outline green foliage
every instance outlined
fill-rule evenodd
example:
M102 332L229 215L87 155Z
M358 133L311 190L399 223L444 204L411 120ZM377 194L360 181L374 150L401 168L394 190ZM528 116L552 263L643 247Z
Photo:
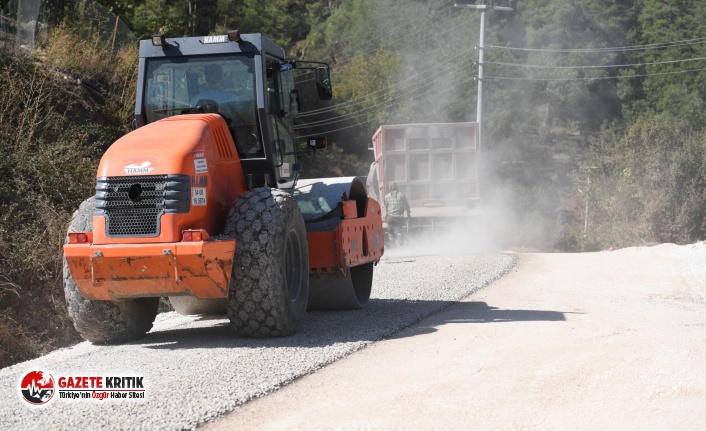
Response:
M52 348L74 342L79 339L65 311L61 275L61 248L71 215L79 203L94 192L96 171L100 153L130 125L125 104L133 105L134 96L126 79L134 79L136 64L136 51L114 53L99 43L94 44L65 26L57 29L43 53L49 60L43 64L23 56L14 56L4 51L0 57L0 88L4 89L0 102L0 153L5 154L0 160L0 367L43 353ZM82 84L76 75L86 77L106 91L102 96ZM27 322L26 315L43 316L42 322L51 321L51 325L45 326Z
M137 77L137 46L129 45L115 50L101 41L99 37L86 37L82 35L81 27L65 24L55 28L43 51L46 64L70 73L72 78L86 80L106 91L99 96L95 91L90 95L103 99L96 106L101 115L99 119L102 125L116 129L113 133L117 135L126 132L133 116Z
M703 100L706 95L706 74L703 70L705 61L682 61L690 59L706 57L706 46L702 43L689 43L657 48L637 50L628 55L629 63L642 65L632 70L622 72L624 76L647 75L633 79L621 80L619 87L626 116L632 120L646 114L662 113L673 119L686 120L689 125L698 128L704 127ZM690 0L667 2L652 0L635 0L635 8L637 15L636 23L629 33L631 45L649 45L686 40L693 40L706 31L706 9L701 2Z
M664 114L641 118L612 142L607 142L596 149L591 164L597 168L591 172L591 186L584 194L575 196L577 202L588 202L590 207L589 226L584 245L586 249L597 249L663 242L688 243L704 238L706 209L706 131L693 131L686 121L674 121ZM575 174L575 189L587 189L585 183L588 172L584 170Z
M314 26L307 39L298 45L298 55L311 59L321 59L332 63L334 76L334 94L339 107L334 114L322 115L317 127L312 128L311 133L330 132L331 139L347 151L363 155L373 133L381 124L470 120L472 105L469 101L474 92L472 69L472 44L477 38L477 32L469 31L468 22L478 18L471 14L449 13L449 8L422 1L402 2L391 0L378 1L362 0L342 1L326 21Z
M617 69L607 68L568 68L572 66L582 66L620 64L621 60L620 52L596 50L625 45L626 37L622 30L632 19L630 2L583 0L556 2L545 0L533 0L522 9L523 17L528 21L526 45L531 48L541 48L543 51L528 51L526 64L556 67L552 69L527 69L525 77L540 78L536 95L546 107L544 125L548 129L556 125L569 131L592 132L598 131L604 122L617 118L620 114L620 104L615 87L615 81L603 79L617 75Z
M401 59L399 55L386 49L380 49L370 56L359 53L353 57L347 66L345 74L339 74L334 84L336 89L334 102L343 104L338 113L351 116L357 123L368 125L365 129L371 137L378 125L387 123L392 114L391 109L396 98L395 85L399 75Z
M210 0L206 1L186 0L148 0L132 6L122 5L118 8L125 15L119 15L128 21L139 38L146 38L154 34L161 28L171 37L198 36L214 33L222 34L229 30L237 29L242 33L262 33L288 49L299 41L305 39L312 24L319 23L326 12L326 5L332 2L320 0L275 0L264 2L257 0Z
M95 131L96 125L77 125L67 113L76 107L77 100L69 95L53 81L57 78L52 72L38 68L27 60L18 59L17 63L7 65L0 77L1 85L6 91L1 102L0 133L0 151L5 155L1 169L8 174L1 177L3 231L2 242L16 250L22 249L30 255L35 245L16 231L26 229L25 234L31 231L33 237L45 234L49 231L40 227L44 223L61 224L83 198L90 193L93 180L91 170L96 167L96 149L106 143L91 139L102 133ZM0 266L5 274L20 276L45 277L36 268L8 264ZM0 256L5 263L17 256L13 252ZM38 208L50 209L53 214L39 213ZM66 111L58 111L55 106L63 106ZM19 258L19 262L26 262L27 258Z

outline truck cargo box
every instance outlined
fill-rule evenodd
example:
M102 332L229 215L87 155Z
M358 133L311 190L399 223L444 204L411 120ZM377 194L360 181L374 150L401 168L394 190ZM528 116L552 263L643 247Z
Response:
M375 133L372 142L375 160L372 165L368 178L368 192L374 195L383 206L383 214L385 214L384 197L393 183L407 196L412 216L408 223L417 226L421 224L432 225L471 216L475 212L474 208L478 199L477 176L477 144L478 138L477 123L466 122L461 123L408 124L404 125L383 125Z

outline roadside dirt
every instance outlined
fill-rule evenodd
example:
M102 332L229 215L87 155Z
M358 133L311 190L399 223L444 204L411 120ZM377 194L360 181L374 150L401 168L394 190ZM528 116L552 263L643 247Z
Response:
M209 430L248 429L614 429L700 430L706 428L706 244L684 246L666 245L586 254L519 254L519 263L512 273L439 314L287 386L277 392L247 404L205 427Z

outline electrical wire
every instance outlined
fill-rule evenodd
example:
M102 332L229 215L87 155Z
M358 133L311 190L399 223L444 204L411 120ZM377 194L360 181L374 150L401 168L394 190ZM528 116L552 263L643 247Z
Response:
M537 81L581 81L594 80L617 79L629 79L643 77L666 75L678 74L703 71L706 71L706 68L697 68L680 71L678 71L622 76L610 77L588 78L521 78L509 77L485 76L484 79L491 80ZM308 135L296 136L299 138L305 138L318 135L336 132L360 126L374 121L376 119L369 119L355 124ZM311 127L320 127L326 125L334 124L345 120L357 118L365 114L362 113L340 116L341 120L331 121L330 123L324 122L320 124ZM373 110L379 111L401 105L402 98L399 98L394 101L378 109ZM444 94L457 89L457 86L448 86L438 91L438 94ZM433 85L418 96L423 96L429 93L431 89L436 89ZM295 127L295 129L310 128L303 124L303 127ZM379 103L377 106L384 105Z
M430 93L435 92L435 94L444 94L449 92L458 88L456 85L445 85L437 86L433 85L434 81L430 81L425 88L416 97L422 97L427 95ZM376 106L383 106L372 111L378 112L384 109L388 109L399 105L406 99L399 97L392 101L381 103ZM356 113L343 116L338 120L313 126L314 127L320 127L337 123L346 120L354 119L367 114L365 113ZM303 138L342 130L362 125L370 122L376 119L372 119L360 122L353 125L308 135L297 137ZM460 68L448 74L452 76L461 72L462 72L462 68ZM299 127L299 129L304 128L310 128L308 127Z
M325 131L304 135L297 135L296 138L301 139L310 138L308 137L318 136L341 131L361 126L372 122L378 120L372 117L371 119L354 124L334 129L330 129ZM442 89L436 94L440 95L444 95L452 91L454 91L458 88L454 86L450 86ZM398 101L389 107L399 106L402 101Z
M568 69L597 69L604 68L627 67L633 67L653 65L673 64L685 62L698 61L706 60L706 57L701 57L697 58L692 58L676 60L656 62L635 63L631 64L605 65L594 65L572 66L549 66L529 64L510 63L489 61L483 62L483 65L498 65L516 67L547 69L567 70Z
M613 52L636 51L654 49L659 49L675 47L696 45L706 43L706 38L694 38L685 40L642 45L627 46L619 47L593 48L554 49L542 48L530 48L512 47L492 45L487 45L484 47L490 49L534 52L559 53L596 53Z
M706 57L701 57L697 58L691 58L676 60L656 62L635 63L629 64L601 65L591 65L569 66L548 66L528 64L507 63L501 62L485 62L482 64L498 65L530 68L553 69L595 69L604 68L627 67L633 67L654 65L673 64L685 62L698 61L706 60Z
M472 61L467 59L466 63L460 62L451 68L442 69L438 68L429 75L420 75L418 80L407 84L395 92L395 99L401 99L414 95L419 89L419 88L434 82L436 77L455 73L465 69L467 63ZM387 102L382 102L357 110L355 114L345 114L322 120L301 124L294 126L295 130L319 125L332 122L342 121L349 117L362 115L378 106L385 104Z
M468 64L472 62L472 60L468 60L465 62L460 62L450 68L442 69L437 67L433 67L414 76L419 79L413 81L409 81L400 87L396 88L395 95L402 98L412 94L420 87L434 81L438 77L461 70L466 68ZM375 94L388 90L394 86L388 86L374 93L357 98L354 101L346 102L345 106L357 105L370 99ZM320 123L329 119L326 120L315 121L301 125L303 126Z
M706 37L685 40L643 45L601 48L555 49L518 48L490 45L485 48L536 52L559 53L603 53L644 50L696 45L706 43ZM419 90L418 86L411 90L398 92L395 100L388 102L382 102L364 108L352 114L346 114L295 126L299 130L309 128L321 127L353 119L399 105L405 97ZM706 68L696 68L688 70L616 76L594 77L552 78L533 78L498 76L485 76L484 79L491 80L538 81L574 81L630 79L635 78L686 73L704 71ZM550 66L532 65L498 62L484 62L484 64L517 67L564 70L577 69L593 69L623 67L624 68L677 63L706 60L706 57L695 58L658 62L651 62L617 65ZM387 86L373 93L351 100L325 108L304 113L300 117L322 114L357 104L385 91L389 90L391 86ZM403 91L419 82L417 78L432 69L433 67L404 80ZM374 120L372 119L351 125L327 131L321 133L331 133L359 126ZM442 34L447 34L459 27L463 22L459 23L444 30ZM366 55L361 53L344 62L336 65L343 66L354 59ZM458 87L453 86L441 89L439 93L446 93ZM416 97L421 97L435 86L430 86ZM406 47L408 48L415 46L422 41L418 41ZM452 60L462 55L468 55L468 52L454 56ZM343 71L346 67L341 67L337 73ZM298 136L302 138L316 135ZM461 63L461 68L465 67L465 63ZM443 73L450 73L447 69ZM460 69L454 69L454 73ZM378 39L384 36L380 35Z
M331 74L336 75L345 71L351 62L355 60L377 52L381 48L375 48L370 50L361 52L348 59L335 64L335 69L332 70ZM436 38L442 38L446 35L456 31L456 30L467 25L467 23L463 21L459 21L458 23L445 28L436 34ZM429 42L424 38L415 38L413 42L398 48L397 51L403 51L411 49L417 46ZM313 77L301 79L297 79L297 84L302 84L313 81ZM447 18L437 23L441 24L452 18ZM307 73L300 76L305 76L312 73ZM397 39L402 40L403 38Z
M354 98L325 108L309 111L300 115L299 118L308 116L317 115L328 112L334 111L341 108L345 108L352 105L355 105L379 94L385 92L391 88L391 86L387 86L382 88L378 91ZM416 84L421 79L427 79L427 73L431 72L435 70L442 71L438 73L443 73L444 69L439 68L437 65L433 65L433 66L407 78L397 82L398 86L398 90L403 90ZM469 53L467 52L459 52L446 60L455 60L461 57L467 57Z
M617 76L591 77L558 78L524 78L518 77L496 76L484 76L484 80L501 80L524 81L577 81L600 80L611 80L630 79L644 77L667 75L679 74L702 71L706 70L706 68L697 68L695 69L690 69L678 71L662 72L642 74Z

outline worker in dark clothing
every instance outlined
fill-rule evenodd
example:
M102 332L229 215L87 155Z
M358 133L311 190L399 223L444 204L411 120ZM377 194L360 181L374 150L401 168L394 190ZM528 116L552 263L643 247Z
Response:
M390 237L393 241L398 240L400 245L403 245L404 241L400 234L401 234L401 229L404 224L404 220L405 212L407 217L411 217L411 211L406 196L398 190L397 186L394 182L390 188L389 192L384 199L386 214L385 220L388 226Z

